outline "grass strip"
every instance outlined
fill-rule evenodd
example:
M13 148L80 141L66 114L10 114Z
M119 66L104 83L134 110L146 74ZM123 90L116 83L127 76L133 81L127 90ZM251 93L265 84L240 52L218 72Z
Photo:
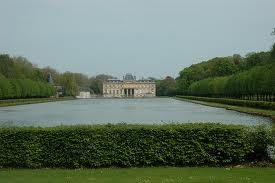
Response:
M120 169L116 168L104 169L77 169L73 170L61 169L34 169L36 170L28 169L0 169L0 177L1 183L49 183L47 182L56 183L84 183L88 182L105 183L113 183L117 182L122 183L157 183L161 182L166 183L177 183L175 182L193 183L197 182L204 183L234 183L232 182L243 183L251 182L258 183L273 183L275 178L274 168L177 168L169 167L165 168L162 167L158 168L134 168Z
M38 98L22 99L14 99L4 100L0 100L0 107L4 107L11 106L20 105L33 104L37 103L54 102L59 101L72 100L75 98L71 97L63 97L61 98Z

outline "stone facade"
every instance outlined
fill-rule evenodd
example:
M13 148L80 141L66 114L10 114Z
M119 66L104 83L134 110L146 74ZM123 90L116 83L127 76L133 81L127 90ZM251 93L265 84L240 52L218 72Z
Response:
M126 74L123 78L123 80L115 79L110 79L103 83L103 96L106 97L114 97L118 98L125 97L133 97L131 98L140 97L155 97L156 95L156 86L154 81L150 80L136 80L136 78L130 74Z

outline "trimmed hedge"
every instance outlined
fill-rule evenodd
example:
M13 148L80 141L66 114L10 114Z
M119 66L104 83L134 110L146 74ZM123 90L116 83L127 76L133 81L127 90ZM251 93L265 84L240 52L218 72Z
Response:
M187 96L178 96L176 97L183 98L192 100L196 100L208 102L220 103L230 105L241 106L245 107L249 107L263 109L271 110L275 110L275 102L258 101L244 100L233 99L221 98L215 98L205 97Z
M0 128L0 167L31 168L51 167L56 168L75 168L84 167L88 168L103 167L109 167L113 166L120 167L161 166L220 166L237 163L264 160L268 159L267 146L273 144L270 131L264 128L257 127L250 127L238 125L228 125L207 123L205 124L185 124L163 125L105 125L83 126L65 126L50 128Z

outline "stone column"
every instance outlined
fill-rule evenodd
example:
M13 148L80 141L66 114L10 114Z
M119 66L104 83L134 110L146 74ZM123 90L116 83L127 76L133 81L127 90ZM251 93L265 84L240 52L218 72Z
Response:
M132 89L129 89L129 96L132 96Z

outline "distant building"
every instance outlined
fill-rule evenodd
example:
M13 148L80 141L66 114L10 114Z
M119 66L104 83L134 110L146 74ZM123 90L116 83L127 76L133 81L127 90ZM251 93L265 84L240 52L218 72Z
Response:
M63 97L64 95L64 87L63 86L55 85L54 81L51 74L50 72L47 77L47 82L51 85L53 85L54 89L55 87L56 93L55 97L59 98L57 97Z
M91 96L90 92L80 91L79 95L77 96L76 97L76 98L80 98L84 99L87 98L91 98Z
M54 85L54 83L51 73L48 74L47 82L52 85Z
M154 81L142 79L143 80L136 80L136 77L129 73L123 77L123 80L115 79L109 79L105 82L103 82L103 96L106 97L115 97L119 98L124 97L155 97L156 95L156 86Z
M80 87L79 89L80 91L78 96L76 96L76 98L80 98L84 99L87 98L91 98L91 96L90 89L87 87Z
M54 86L56 90L56 97L63 97L64 95L64 87L62 86L56 85Z

